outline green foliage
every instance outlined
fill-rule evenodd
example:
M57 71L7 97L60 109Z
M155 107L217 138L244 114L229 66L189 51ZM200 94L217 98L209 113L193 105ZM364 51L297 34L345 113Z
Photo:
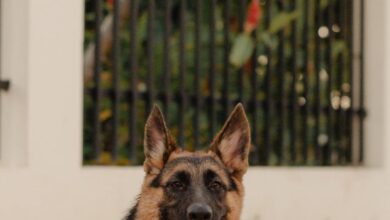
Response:
M275 16L272 20L269 29L266 31L271 34L275 34L281 30L285 29L285 28L291 24L291 22L299 18L300 15L301 17L301 12L297 10L296 10L292 12L282 12Z
M229 56L230 63L236 67L240 67L244 65L248 60L252 54L253 53L254 45L253 39L247 34L242 34L238 35L234 42L232 49L230 53L230 58Z
M239 32L239 1L233 1L230 12L229 25L225 28L223 15L224 5L223 1L219 1L215 10L216 35L216 45L210 45L210 12L209 1L204 0L201 12L200 51L200 91L202 110L200 117L200 143L205 148L211 140L207 99L210 95L210 47L214 47L216 90L214 95L219 99L223 96L222 91L225 76L224 50L225 52L224 29L228 29L230 38L228 44L230 48L228 72L229 99L249 103L253 98L252 90L256 89L255 100L262 106L265 100L265 79L267 64L270 68L271 108L270 117L271 127L266 128L264 123L265 117L264 108L260 108L257 113L258 129L258 137L259 154L263 153L264 147L263 136L265 129L269 129L271 136L271 148L275 149L280 135L276 123L279 119L277 105L279 100L284 100L287 114L284 121L287 122L291 117L289 105L294 104L303 107L297 99L292 101L287 97L281 97L281 93L278 89L279 77L278 68L281 58L287 64L283 74L285 94L289 95L295 88L298 98L305 98L310 105L316 102L315 91L317 74L314 69L315 48L314 41L317 31L313 21L314 0L310 5L308 42L303 42L303 0L297 0L296 10L291 10L290 0L284 11L278 10L277 1L272 1L271 12L272 16L269 28L265 28L264 19L257 29L255 37ZM103 154L97 160L92 157L93 135L92 131L94 102L91 93L85 92L84 104L84 161L88 164L116 164L121 165L140 164L143 159L142 146L143 128L147 115L146 102L139 98L136 103L136 124L138 132L136 139L138 152L136 161L128 161L129 129L129 102L123 97L120 105L119 158L113 162L109 153L112 148L112 103L109 94L103 97L100 115L102 130L101 139ZM185 148L194 149L193 127L194 113L194 105L191 101L196 93L194 84L195 68L195 7L193 1L188 1L186 12L185 54L179 54L179 1L173 1L172 8L169 64L170 62L170 84L169 89L174 97L179 91L179 58L185 56L185 90L187 97L187 107L185 115ZM130 90L137 90L141 95L148 91L146 83L148 62L147 61L147 1L141 1L136 33L132 33L136 36L137 44L136 56L138 67L136 89L130 86L130 40L129 20L125 21L120 33L121 57L119 61L120 67L120 88L124 94ZM164 31L164 1L156 1L156 17L154 30L153 61L153 87L157 95L164 94L163 78L164 74L164 59L167 55L164 51L163 37ZM93 28L94 11L94 0L85 0L86 7L85 20L85 48L94 41L95 32ZM345 66L349 64L348 47L344 36L336 33L331 58L335 60L340 54L345 58ZM101 75L103 88L112 90L112 71L111 54L106 54ZM178 102L173 99L166 114L173 135L178 136ZM307 164L313 163L314 159L313 148L317 140L313 131L315 127L313 112L310 112L307 119L308 126L309 160ZM330 106L329 95L326 86L328 81L320 81L321 106ZM282 147L287 158L289 155L288 148L292 140L290 127L285 123L283 133L285 142ZM320 69L326 69L328 64L325 60L326 39L322 39L319 53L321 58ZM297 135L296 142L298 152L303 143L302 123L295 123ZM290 61L294 58L296 62L298 82L293 86ZM296 22L297 40L295 57L291 40L293 20ZM218 104L216 111L218 116L217 123L220 127L225 118L223 106ZM284 54L280 55L276 49L282 44L277 32L284 30ZM343 75L342 83L349 83L347 68L343 67L343 72L333 74L332 80L336 80L339 73ZM308 88L303 87L303 71L306 63L308 67ZM321 132L326 133L327 118L321 113ZM103 15L107 16L112 13L112 8L105 2ZM321 9L324 15L330 0L321 0ZM341 86L334 82L332 90L340 91L347 96L351 95L346 91L341 91ZM274 150L271 151L270 164L276 164L278 159ZM309 59L305 64L303 47L306 43L308 47ZM95 85L90 81L85 83L86 91L92 90ZM243 86L241 91L238 85L239 74L243 75ZM253 74L257 74L256 88L252 86ZM296 116L296 122L304 120L303 116L298 112ZM303 97L304 89L308 90L308 97ZM297 164L303 164L302 159L299 155ZM267 47L272 55L267 57L266 51ZM162 106L162 100L156 99L156 103ZM242 91L243 100L237 100ZM335 65L330 72L337 72ZM253 111L248 115L252 119ZM345 142L346 137L338 142Z

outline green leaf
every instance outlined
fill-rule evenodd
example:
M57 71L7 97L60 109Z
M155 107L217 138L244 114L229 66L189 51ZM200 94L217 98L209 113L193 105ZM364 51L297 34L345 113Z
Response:
M144 12L139 18L138 23L137 36L138 34L137 39L139 43L146 39L147 37L147 23L148 13Z
M347 47L344 41L338 40L334 41L333 44L332 57L334 58L338 56L338 54L342 53L347 50Z
M284 28L291 23L291 22L299 17L301 13L297 10L293 12L284 12L280 13L272 19L272 21L268 30L268 33L272 34L276 33Z
M254 48L254 44L252 38L246 34L239 34L235 40L232 47L229 58L230 63L236 67L241 67L250 57L252 53Z
M326 8L329 4L329 0L321 0L320 3L320 7L322 10Z
M270 34L266 32L263 32L258 35L259 37L259 42L266 46L271 48L275 48L277 46L278 42L278 38L277 38L273 35Z

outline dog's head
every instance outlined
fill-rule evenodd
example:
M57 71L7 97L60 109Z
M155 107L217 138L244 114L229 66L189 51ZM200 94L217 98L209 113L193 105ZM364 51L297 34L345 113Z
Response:
M162 114L158 108L154 107L146 123L144 144L145 158L144 167L146 176L138 207L140 212L149 214L140 214L145 218L152 219L152 216L159 215L159 219L181 220L185 219L192 220L235 220L239 219L242 204L243 194L242 178L248 168L248 157L250 145L250 127L243 108L241 104L235 107L220 132L216 135L207 152L191 152L185 151L178 147L170 135Z

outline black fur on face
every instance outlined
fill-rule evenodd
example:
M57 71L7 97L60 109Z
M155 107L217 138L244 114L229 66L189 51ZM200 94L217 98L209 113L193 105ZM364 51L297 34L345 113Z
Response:
M218 161L211 157L206 156L202 157L186 157L178 158L172 161L163 169L161 174L152 181L151 187L162 187L164 191L164 198L160 206L161 219L168 220L182 220L187 219L187 210L190 205L196 203L203 204L210 207L212 211L212 215L210 220L221 220L225 219L228 212L226 201L226 194L230 191L236 190L236 186L225 167Z

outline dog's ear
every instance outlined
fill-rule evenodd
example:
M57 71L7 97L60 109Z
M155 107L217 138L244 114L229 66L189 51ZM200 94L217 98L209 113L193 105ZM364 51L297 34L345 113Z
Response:
M228 118L220 132L216 136L213 141L209 149L214 152L222 161L232 174L238 178L242 178L248 167L248 157L250 149L250 127L242 104L238 104Z
M154 106L148 118L145 126L144 143L144 151L145 157L144 168L146 173L154 174L158 174L161 170L168 159L170 154L177 149L177 147L174 141L171 137L167 128L164 120L163 115L158 107Z

